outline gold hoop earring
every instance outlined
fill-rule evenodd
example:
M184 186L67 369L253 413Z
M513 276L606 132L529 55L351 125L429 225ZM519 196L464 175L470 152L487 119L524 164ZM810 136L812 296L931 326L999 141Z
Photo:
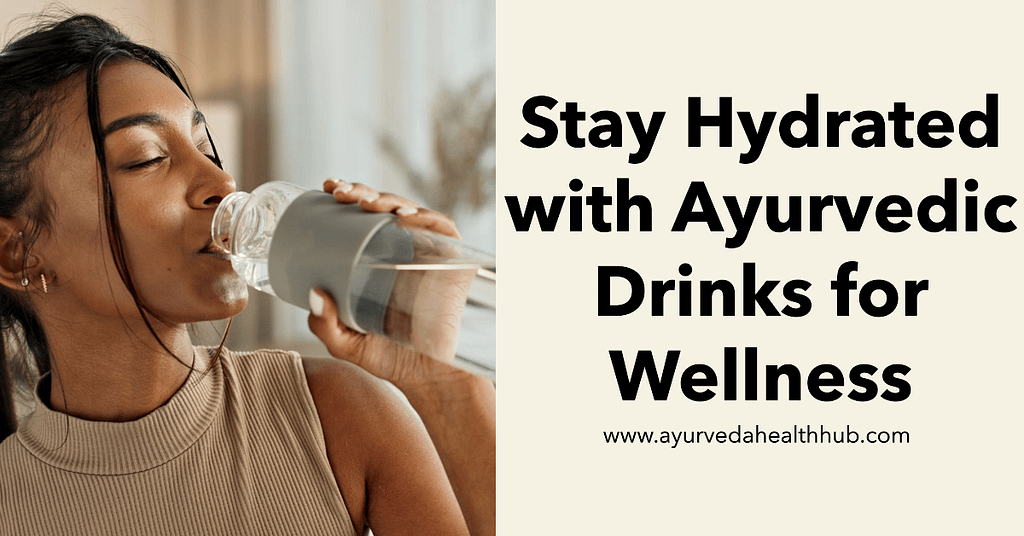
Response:
M40 274L40 277L44 293L48 293L48 289L46 279L44 274Z

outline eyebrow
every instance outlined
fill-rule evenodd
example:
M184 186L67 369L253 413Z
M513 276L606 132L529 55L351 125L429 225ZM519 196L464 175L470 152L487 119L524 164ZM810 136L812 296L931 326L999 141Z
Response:
M120 118L111 122L104 128L103 135L104 138L117 131L123 129L136 126L163 126L167 124L167 120L161 115L154 113L143 113L141 114L135 114ZM196 108L192 114L192 124L193 128L197 126L206 124L205 116Z

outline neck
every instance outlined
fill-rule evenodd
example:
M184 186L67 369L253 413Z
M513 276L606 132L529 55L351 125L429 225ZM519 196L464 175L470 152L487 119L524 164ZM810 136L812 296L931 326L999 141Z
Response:
M99 421L130 421L143 417L168 401L187 379L194 361L194 355L186 326L160 326L157 332L164 344L174 355L169 355L146 328L140 323L119 323L104 330L94 325L73 329L47 326L51 357L52 379L49 399L52 409L83 419Z

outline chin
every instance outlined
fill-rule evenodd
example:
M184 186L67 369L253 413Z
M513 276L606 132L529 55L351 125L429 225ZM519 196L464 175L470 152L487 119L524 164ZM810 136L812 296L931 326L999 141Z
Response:
M233 316L243 310L247 304L248 300L248 287L242 278L236 274L227 274L216 281L213 286L213 291L221 301L223 303L233 310L228 316Z

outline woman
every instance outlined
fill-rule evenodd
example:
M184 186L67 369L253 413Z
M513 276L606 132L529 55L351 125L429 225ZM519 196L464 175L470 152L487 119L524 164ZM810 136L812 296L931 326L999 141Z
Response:
M494 533L494 390L492 384L441 361L343 327L330 296L318 291L311 295L310 327L338 360L312 360L273 350L238 354L223 348L192 348L186 324L230 317L245 308L247 287L208 239L213 210L236 186L221 168L203 118L168 61L154 51L133 43L104 21L90 16L76 16L42 25L9 44L0 55L0 324L3 330L5 367L1 367L0 534L360 533L369 525L376 535ZM393 212L409 223L457 236L450 219L364 185L326 181L323 188L342 203L358 202L368 211ZM14 419L13 385L7 370L29 361L43 375L35 388L36 410L19 424ZM419 419L379 379L388 380L404 393Z

